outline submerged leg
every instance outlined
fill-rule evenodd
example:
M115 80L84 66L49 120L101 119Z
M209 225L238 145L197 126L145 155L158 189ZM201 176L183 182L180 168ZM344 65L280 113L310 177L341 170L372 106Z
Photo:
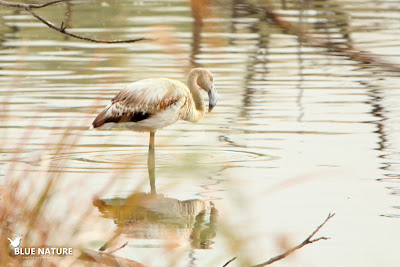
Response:
M150 183L151 190L151 194L156 194L155 181L155 161L154 144L154 140L155 132L150 132L149 153L148 151L148 168Z

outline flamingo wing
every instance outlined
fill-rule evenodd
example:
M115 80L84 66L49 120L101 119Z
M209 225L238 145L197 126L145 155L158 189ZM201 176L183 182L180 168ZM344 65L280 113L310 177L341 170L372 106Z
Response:
M139 122L148 119L165 110L175 105L179 105L183 106L186 102L189 91L183 83L174 80L163 78L158 78L156 79L147 79L138 81L131 84L121 91L113 98L111 102L96 118L92 124L94 128L100 127L107 123Z

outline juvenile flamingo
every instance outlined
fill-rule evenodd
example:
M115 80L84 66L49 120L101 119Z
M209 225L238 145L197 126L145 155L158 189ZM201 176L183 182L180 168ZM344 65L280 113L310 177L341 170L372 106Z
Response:
M124 128L135 131L144 132L150 132L149 150L148 157L148 168L151 188L151 192L155 194L155 167L154 140L155 132L160 129L172 124L179 120L183 120L191 122L198 122L204 117L205 109L204 100L200 93L200 89L204 90L208 93L209 99L209 113L213 109L217 102L217 96L211 72L203 68L195 68L190 71L187 80L187 86L183 83L176 80L165 78L156 78L139 80L130 84L113 98L110 103L94 120L91 128L103 129L120 128Z

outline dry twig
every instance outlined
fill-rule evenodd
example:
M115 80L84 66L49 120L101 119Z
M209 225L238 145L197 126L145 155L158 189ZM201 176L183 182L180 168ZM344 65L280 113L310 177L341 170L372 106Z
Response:
M66 27L63 22L62 22L60 27L56 26L39 15L32 10L35 9L42 8L50 5L62 2L66 2L70 0L57 0L49 2L42 4L32 4L16 3L4 1L0 0L0 5L16 8L24 9L28 12L38 20L50 28L59 32L65 35L75 38L87 41L99 43L131 43L144 40L151 40L148 38L142 38L122 40L100 40L82 36L74 34L66 30Z
M111 254L119 250L120 250L125 247L128 243L129 242L125 242L123 245L117 248L106 253L107 254Z
M83 250L82 252L81 250L81 255L79 256L79 260L88 262L89 264L92 263L97 264L100 266L116 266L137 267L145 267L145 265L141 264L141 263L112 255L111 255L107 253L101 253L96 251L90 250Z
M34 8L42 8L56 3L68 1L70 0L57 0L49 2L42 4L29 4L19 3L4 1L0 0L0 5L11 7L27 9L26 8L36 9Z
M231 259L222 266L223 267L225 267L235 260L236 260L237 257L234 257Z
M291 254L295 251L305 246L306 245L316 242L320 240L326 240L330 238L325 237L321 237L313 239L312 239L315 234L326 224L328 220L332 218L335 214L333 213L334 214L329 214L328 216L323 223L316 228L304 241L300 244L279 255L274 257L263 263L252 266L253 267L260 267L272 264L273 263L286 257Z

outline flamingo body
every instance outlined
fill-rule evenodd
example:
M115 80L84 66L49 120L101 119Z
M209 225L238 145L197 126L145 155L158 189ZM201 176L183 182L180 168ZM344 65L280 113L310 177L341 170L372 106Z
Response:
M179 120L183 120L191 122L198 122L204 117L205 109L204 100L200 93L200 89L208 92L209 100L209 111L211 111L216 104L217 100L217 95L214 86L212 74L208 70L201 68L196 68L189 73L186 85L182 82L166 78L157 78L141 80L130 84L116 95L100 114L95 119L92 124L91 128L101 129L124 128L136 131L146 131L150 132L148 164L150 182L152 193L155 193L155 170L154 147L154 136L156 131L174 123Z
M181 119L186 120L193 121L189 114L193 100L190 95L190 91L186 85L179 81L165 78L155 78L151 79L145 79L132 83L114 97L109 105L97 116L92 125L95 128L103 129L120 128L125 128L136 131L155 131L172 124Z
M200 120L204 117L204 101L200 94L199 90L202 89L209 93L209 112L215 106L217 99L216 92L213 85L213 79L211 73L205 69L197 68L190 72L188 78L188 86L179 81L166 78L157 78L141 80L130 84L113 98L111 102L95 119L92 124L92 128L109 129L117 127L127 128L136 131L145 131L154 132L159 129L163 128L174 123L178 120L184 120L192 122L196 122Z

